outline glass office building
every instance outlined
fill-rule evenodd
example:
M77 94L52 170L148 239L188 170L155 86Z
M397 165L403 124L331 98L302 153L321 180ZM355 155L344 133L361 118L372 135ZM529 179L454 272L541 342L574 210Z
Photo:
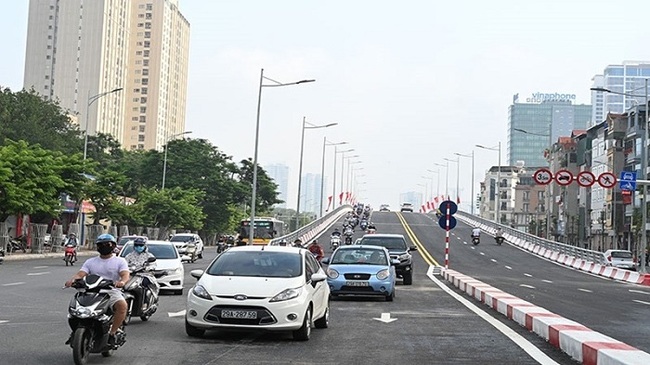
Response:
M592 105L574 105L575 95L569 94L547 94L535 93L532 98L527 98L525 103L520 101L517 95L513 98L513 104L509 107L508 120L507 162L511 167L523 162L524 166L548 166L545 156L545 151L560 137L570 136L573 130L585 130L591 121Z

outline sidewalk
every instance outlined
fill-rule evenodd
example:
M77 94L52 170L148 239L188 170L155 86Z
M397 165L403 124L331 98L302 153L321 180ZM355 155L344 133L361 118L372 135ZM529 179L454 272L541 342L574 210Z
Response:
M31 260L35 259L56 258L63 258L64 254L62 250L61 252L49 253L38 254L34 253L14 253L3 256L5 257L0 257L0 263L4 258L4 261L8 261ZM91 250L85 250L77 252L78 258L98 255L97 251Z

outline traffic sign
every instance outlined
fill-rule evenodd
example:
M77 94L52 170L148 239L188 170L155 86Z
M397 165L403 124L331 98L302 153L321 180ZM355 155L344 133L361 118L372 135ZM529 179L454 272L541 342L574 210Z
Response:
M551 171L547 169L543 168L541 169L536 170L533 176L534 179L537 184L545 185L550 183L553 179L553 175Z
M620 175L619 186L621 190L636 190L636 172L632 171L622 171Z
M440 204L439 209L443 216L447 215L447 210L449 207L449 214L452 215L456 213L458 208L457 204L454 202L450 200L445 200Z
M598 177L598 183L599 183L601 187L609 189L609 188L613 188L616 184L617 180L616 176L613 173L609 172L603 172L605 173L601 173Z
M555 179L558 184L563 186L567 186L568 185L573 181L574 177L572 173L570 171L566 170L560 170L556 172Z
M594 175L594 174L589 171L583 171L578 174L577 179L578 184L583 187L590 187L595 183L596 179Z
M447 218L446 215L442 215L439 219L439 226L443 229L447 229ZM457 221L455 217L454 216L450 216L449 219L449 226L448 228L451 229L455 228Z

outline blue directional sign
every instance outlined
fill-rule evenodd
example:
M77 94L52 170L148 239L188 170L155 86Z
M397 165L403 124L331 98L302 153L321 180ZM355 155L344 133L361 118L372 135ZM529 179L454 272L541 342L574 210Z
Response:
M443 229L447 229L447 219L446 215L443 214L439 219L439 226ZM455 217L454 216L450 216L449 219L449 228L450 230L456 227L457 221Z
M457 204L451 200L447 200L440 203L439 209L441 213L441 217L439 219L439 226L443 229L447 229L451 230L455 227L457 223L456 218L452 216L457 212L458 208ZM447 227L447 214L449 214L449 224Z
M620 173L619 186L621 190L626 190L631 191L636 190L636 172L632 171L623 171Z
M449 207L449 214L452 215L456 213L458 208L457 204L454 202L450 200L445 200L439 205L439 209L443 216L447 214L447 210Z

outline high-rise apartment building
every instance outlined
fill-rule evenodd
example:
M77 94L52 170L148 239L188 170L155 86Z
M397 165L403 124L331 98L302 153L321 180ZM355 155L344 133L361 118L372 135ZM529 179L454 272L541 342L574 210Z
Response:
M189 40L189 22L178 12L178 0L30 0L24 83L26 89L33 88L46 99L58 100L64 110L78 117L80 128L92 135L98 132L110 134L126 148L160 149L171 136L184 130ZM120 88L119 92L109 93L99 99L94 96Z
M283 164L272 164L270 165L264 166L264 170L265 170L269 177L271 177L278 186L278 195L279 199L283 201L283 203L276 205L281 208L287 208L288 189L288 185L289 167Z
M643 104L645 97L645 79L650 78L650 61L625 61L621 64L617 65L608 65L604 70L602 75L595 75L593 79L593 83L592 87L607 89L619 93L625 93L629 95L619 95L602 91L592 91L591 98L592 105L596 107L590 126L592 126L605 121L608 112L619 114L623 113L638 104ZM600 103L601 108L597 108Z
M570 136L573 130L585 130L590 123L592 110L592 105L574 105L575 94L541 93L534 93L523 102L519 102L519 98L516 94L508 111L508 138L506 163L510 166L518 166L523 161L524 166L543 166L548 165L545 157L545 153L559 137Z
M321 180L321 174L306 173L301 180L301 199L300 203L301 208L301 212L311 212L318 215L320 214Z

